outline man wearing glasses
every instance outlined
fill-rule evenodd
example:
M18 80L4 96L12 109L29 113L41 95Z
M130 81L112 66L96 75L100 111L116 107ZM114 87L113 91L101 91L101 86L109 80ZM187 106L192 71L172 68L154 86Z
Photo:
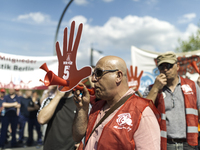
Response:
M184 79L178 75L179 65L177 61L176 54L172 52L168 52L163 54L162 54L157 57L157 63L160 73L155 80L154 84L146 88L146 89L143 95L145 97L152 100L160 113L161 113L161 126L160 124L161 132L161 141L162 149L173 150L195 150L195 148L198 144L198 111L200 107L200 90L198 84L188 79Z
M150 108L151 101L139 97L135 95L133 90L128 88L127 70L126 63L121 58L114 56L107 56L100 59L97 63L95 67L94 71L92 75L92 82L94 83L95 93L96 97L102 99L94 104L88 118L88 110L90 99L89 93L85 86L81 84L84 88L83 91L76 90L74 93L74 99L77 109L74 121L73 128L73 136L75 141L80 142L85 135L84 143L80 144L79 149L92 150L114 150L121 149L125 150L132 149L142 150L146 149L153 150L160 150L160 130L158 122L155 115L153 111L157 112L155 108Z

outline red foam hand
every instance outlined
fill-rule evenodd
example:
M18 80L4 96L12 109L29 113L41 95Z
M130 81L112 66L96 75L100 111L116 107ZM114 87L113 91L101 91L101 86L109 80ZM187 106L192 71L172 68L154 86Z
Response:
M92 68L88 66L89 67L83 67L82 69L78 70L77 71L76 61L76 57L79 44L82 32L83 24L81 24L79 25L77 35L75 39L74 45L73 46L74 32L75 26L75 22L74 20L71 24L71 26L69 40L69 42L67 38L68 36L68 30L66 27L64 31L63 46L63 56L61 53L59 42L56 43L56 50L59 64L58 68L58 76L64 79L65 80L69 81L69 85L67 86L63 86L59 85L58 88L61 91L67 92L76 87L77 84L82 80L86 78L91 75L92 71Z
M194 68L196 72L200 74L200 72L197 66L195 61L194 60L191 64L192 67Z
M140 80L142 76L143 72L144 71L141 71L139 76L137 78L137 67L135 67L135 75L133 72L133 68L131 64L130 69L130 74L127 68L127 70L128 82L129 88L134 88L135 91L138 91L140 84Z

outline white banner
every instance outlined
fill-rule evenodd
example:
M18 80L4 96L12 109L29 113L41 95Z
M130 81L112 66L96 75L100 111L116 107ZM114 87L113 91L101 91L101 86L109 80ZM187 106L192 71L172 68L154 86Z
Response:
M133 46L131 48L131 56L133 69L136 65L138 68L138 75L142 70L144 71L142 77L141 76L140 88L139 90L142 94L143 92L147 86L153 84L156 77L159 73L159 71L156 65L156 57L162 53L152 52L148 51L139 49ZM199 75L190 64L193 61L195 61L199 69L200 63L200 50L191 52L183 53L176 53L178 59L179 65L180 63L179 74L183 77L187 77L194 81L196 81Z
M44 80L46 73L45 71L39 68L43 63L47 63L48 68L54 72L57 76L58 69L58 65L57 56L37 57L24 56L7 54L3 53L0 53L0 88L8 88L29 89L42 89L46 88L43 83L39 81L40 79Z

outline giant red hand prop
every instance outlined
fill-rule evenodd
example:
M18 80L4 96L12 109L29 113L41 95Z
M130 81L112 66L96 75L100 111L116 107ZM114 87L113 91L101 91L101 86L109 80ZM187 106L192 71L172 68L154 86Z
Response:
M90 67L85 67L79 70L77 70L76 63L76 58L78 47L80 41L83 25L84 24L80 24L78 30L77 35L75 39L74 46L73 45L74 34L75 25L75 21L74 20L71 24L70 36L69 37L69 42L67 43L68 30L66 27L64 31L63 46L63 55L61 54L60 47L58 41L56 44L56 50L59 63L58 69L59 68L58 72L58 76L64 79L69 81L69 86L59 86L59 90L64 91L68 91L74 88L79 82L85 78L86 78L91 75L92 71L92 68ZM72 49L72 45L73 47Z
M77 70L76 62L76 58L78 47L80 41L83 25L84 24L81 24L79 25L77 35L75 39L74 46L73 44L74 36L75 22L74 20L71 24L70 34L68 42L68 30L66 27L64 31L63 46L63 56L61 53L59 42L56 42L56 49L58 60L59 65L58 66L58 77L55 78L59 80L58 87L58 89L61 91L66 92L71 90L76 87L77 88L80 90L83 88L79 86L77 86L80 81L86 78L91 75L92 71L92 68L88 66L83 68L79 70ZM47 85L52 85L51 82L52 79L48 79L51 77L57 75L52 75L52 72L47 69L43 69L46 71L47 71L47 75L45 76L45 80L50 80L49 82L44 81L44 83L51 83ZM90 94L94 94L93 90L89 90Z
M196 72L200 74L200 72L197 66L195 61L194 60L191 64L192 67L194 68Z
M137 67L135 67L135 74L134 76L132 64L130 67L130 74L127 68L128 83L129 87L130 88L134 88L135 91L138 91L140 84L140 80L143 73L143 71L141 71L139 76L137 78Z

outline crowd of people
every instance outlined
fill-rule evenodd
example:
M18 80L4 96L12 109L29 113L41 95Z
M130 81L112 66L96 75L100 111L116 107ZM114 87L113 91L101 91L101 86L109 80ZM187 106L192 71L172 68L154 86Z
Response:
M200 110L200 76L196 82L189 79L181 77L178 73L179 67L179 62L177 61L176 54L172 52L168 52L160 55L156 58L157 66L160 72L156 78L154 84L148 86L142 95L137 95L133 89L129 88L127 76L127 67L125 61L119 57L113 56L105 56L98 61L89 80L95 90L95 97L90 95L87 88L82 82L78 85L83 86L83 90L74 90L66 92L60 92L56 85L50 86L48 90L44 91L42 96L39 100L36 93L28 89L23 96L17 95L15 89L9 89L7 96L4 89L1 89L0 105L1 106L1 129L0 146L4 148L7 138L8 125L11 124L11 136L12 134L11 146L15 147L17 143L24 143L24 127L26 122L28 122L28 138L25 145L30 146L33 142L33 125L37 132L37 145L43 145L44 150L115 150L127 150L131 149L140 150L198 150L198 126ZM44 135L41 131L41 125L47 125ZM17 127L19 130L19 136L16 140L16 133Z
M18 89L8 89L8 93L6 95L6 90L1 88L0 93L0 102L1 114L0 119L1 123L0 142L0 146L2 149L6 147L13 147L11 148L18 147L31 146L34 144L33 131L35 128L37 133L38 138L36 142L37 142L37 146L38 148L43 145L41 126L38 122L37 119L37 112L40 107L40 100L36 91L28 90L26 90L24 94ZM25 133L24 133L26 122L27 124L27 131L28 135L25 139ZM11 140L9 144L9 142L10 138Z

